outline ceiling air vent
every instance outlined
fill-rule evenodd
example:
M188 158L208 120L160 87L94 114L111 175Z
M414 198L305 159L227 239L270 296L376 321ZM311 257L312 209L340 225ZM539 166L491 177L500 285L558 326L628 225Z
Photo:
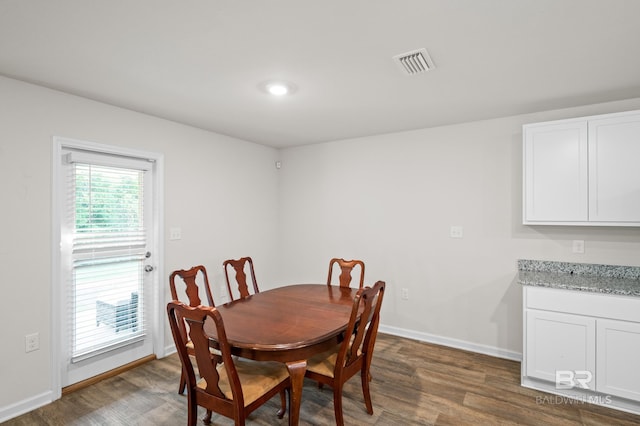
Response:
M404 72L409 75L413 75L432 70L435 66L426 49L422 48L417 50L394 56L393 58Z

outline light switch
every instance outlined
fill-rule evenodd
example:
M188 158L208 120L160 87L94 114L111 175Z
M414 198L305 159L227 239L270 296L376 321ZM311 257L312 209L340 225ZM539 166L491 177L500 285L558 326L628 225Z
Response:
M462 238L463 236L463 230L462 226L451 226L450 231L450 237L453 238Z
M180 240L181 238L181 228L170 228L170 232L169 239L172 240Z

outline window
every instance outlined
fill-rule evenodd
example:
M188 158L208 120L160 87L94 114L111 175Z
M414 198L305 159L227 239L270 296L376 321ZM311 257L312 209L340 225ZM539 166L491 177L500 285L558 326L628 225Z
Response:
M144 263L148 255L144 206L145 174L150 165L145 161L94 156L72 151L66 155L68 170L67 223L70 252L70 271L66 285L69 336L71 340L71 362L76 362L118 347L142 340L146 332L144 309ZM97 164L108 163L127 165L127 167Z

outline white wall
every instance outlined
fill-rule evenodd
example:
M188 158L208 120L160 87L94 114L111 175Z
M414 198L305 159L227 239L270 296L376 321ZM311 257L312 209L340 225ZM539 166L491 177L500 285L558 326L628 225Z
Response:
M51 388L51 350L50 315L51 311L52 157L52 136L59 136L161 153L165 156L165 238L170 227L182 227L182 241L165 241L164 271L168 275L171 270L202 264L209 270L215 298L221 301L223 293L222 260L251 254L259 270L260 287L272 287L277 277L277 254L273 248L277 233L277 194L278 176L275 168L276 150L43 88L0 77L0 222L5 227L0 240L0 267L2 271L2 308L0 312L0 325L2 344L0 351L0 420L8 414L43 399ZM28 353L24 352L24 335L40 332L40 350ZM161 277L165 298L169 298L167 278ZM170 332L166 329L167 344L171 344Z
M391 332L513 358L520 357L522 333L521 289L517 282L516 260L520 258L640 266L640 228L534 227L521 225L522 209L521 127L525 123L636 109L640 109L640 99L626 101L399 133L382 135L282 150L280 218L282 231L281 248L284 282L316 282L326 277L328 261L331 257L358 258L366 262L366 284L385 279L387 283L381 329ZM573 239L585 239L585 254L573 254L570 247ZM449 235L451 225L463 226L463 239L452 239ZM409 301L403 301L400 297L402 287L409 290Z

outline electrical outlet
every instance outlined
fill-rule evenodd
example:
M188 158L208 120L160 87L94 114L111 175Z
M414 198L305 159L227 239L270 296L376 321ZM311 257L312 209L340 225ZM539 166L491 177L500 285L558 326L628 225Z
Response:
M409 292L408 288L402 288L401 293L401 299L404 300L408 300L409 298Z
M575 253L584 253L585 248L584 241L585 240L573 240L572 248L572 252Z
M29 352L34 351L39 349L39 333L32 333L34 334L29 334L25 336L25 352Z

